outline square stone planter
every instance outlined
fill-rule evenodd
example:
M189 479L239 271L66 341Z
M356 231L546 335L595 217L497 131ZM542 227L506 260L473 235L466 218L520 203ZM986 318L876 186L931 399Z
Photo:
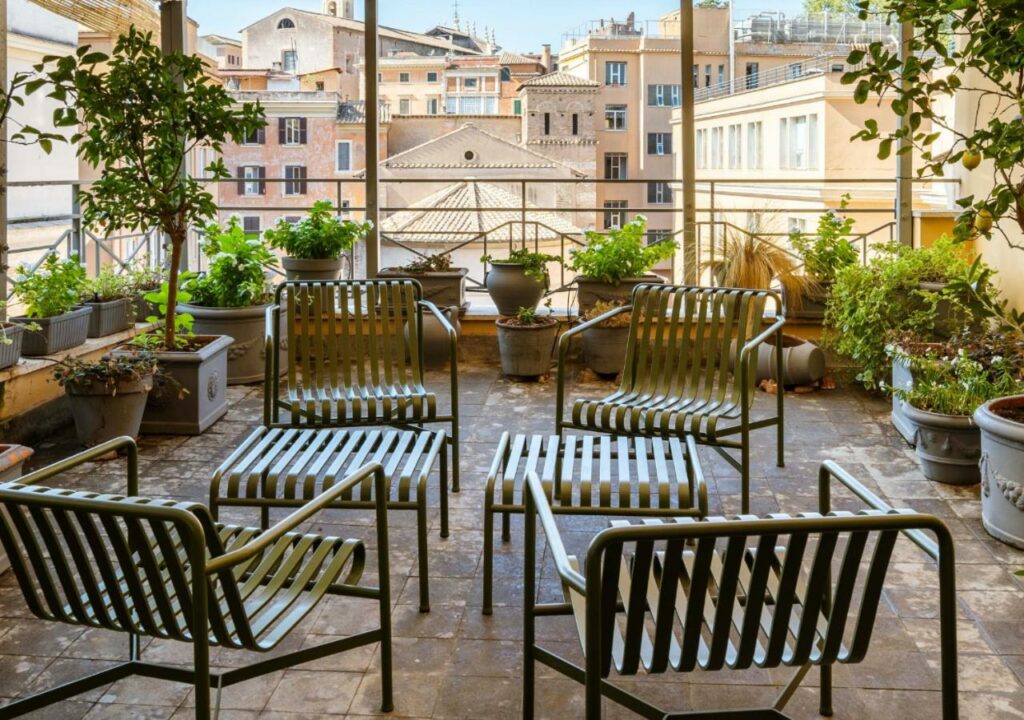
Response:
M378 272L378 279L390 279L409 278L419 282L423 291L423 299L432 302L439 308L457 307L460 315L465 314L471 304L466 298L466 278L469 272L469 268L455 268L446 272L430 272L415 275L405 272L399 268L385 268Z
M89 321L87 337L92 338L103 337L127 330L131 326L133 321L132 316L131 299L127 298L121 298L113 301L90 303L84 303L84 306L92 309Z
M664 280L659 276L652 274L637 278L624 278L618 283L610 283L589 279L581 276L577 278L579 311L581 316L592 310L598 302L603 302L621 305L627 304L631 301L633 289L639 284L663 284Z
M16 364L21 356L23 338L25 329L22 325L15 323L0 323L0 337L5 337L10 343L0 343L0 370L10 367Z
M39 330L26 332L23 338L22 354L27 357L51 355L81 345L86 341L89 327L89 317L93 309L87 306L83 306L55 317L37 319L25 317L11 318L14 322L22 324L34 323L40 326Z

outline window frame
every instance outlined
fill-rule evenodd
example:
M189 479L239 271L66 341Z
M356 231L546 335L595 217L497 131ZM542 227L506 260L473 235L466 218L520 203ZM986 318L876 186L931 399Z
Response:
M283 175L284 179L282 195L286 197L293 197L306 195L308 190L308 184L306 180L308 176L306 165L296 164L288 164L283 166ZM300 171L296 175L295 171Z
M624 200L605 200L603 204L604 210L603 224L605 230L619 229L625 224L626 216L626 211L628 207L628 201ZM615 218L619 218L616 223Z
M626 86L628 77L628 63L624 61L606 61L605 66L605 86L619 87Z
M242 197L257 197L265 194L265 170L265 166L257 165L241 165L242 175L238 178L243 188ZM249 175L250 171L254 171L255 175ZM261 169L264 169L264 173L260 173Z
M605 130L611 132L625 132L627 128L628 106L624 104L605 105Z
M604 155L604 179L611 180L628 180L628 154L621 152L606 152ZM617 174L613 175L613 168L617 170Z
M298 117L284 117L284 141L283 145L287 147L294 147L302 145L302 118Z
M335 173L349 173L353 172L354 163L353 162L353 149L354 143L350 140L336 140L335 157ZM339 152L342 145L348 145L348 168L344 168L340 167L340 157Z
M435 83L439 81L439 73L436 71L428 71L426 74L426 82L431 83Z
M404 72L399 72L398 82L402 84L407 84L411 82L411 74L406 71Z

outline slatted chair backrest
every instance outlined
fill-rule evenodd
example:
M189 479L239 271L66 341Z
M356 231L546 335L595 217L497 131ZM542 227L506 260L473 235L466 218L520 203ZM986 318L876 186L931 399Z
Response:
M872 510L856 514L774 516L770 519L712 520L705 522L683 519L670 523L639 526L617 521L594 540L587 559L587 612L594 612L600 638L602 673L606 677L614 666L619 674L634 675L641 665L648 672L734 669L860 662L868 649L893 548L901 529L934 527L935 518L903 511L884 513Z
M195 568L204 573L206 558L219 556L225 551L209 512L202 505L9 484L0 486L0 537L26 604L40 619L189 642L194 635ZM208 627L197 631L210 634L221 645L258 649L241 598L238 582L249 566L223 571L206 578L205 587Z
M684 398L694 400L694 410L698 403L738 402L740 398L739 367L740 353L745 343L759 335L767 299L777 297L772 291L689 286L640 285L633 292L633 309L624 371L621 376L619 394L638 400L664 398Z
M421 285L413 279L392 280L319 281L287 282L278 287L276 303L285 313L287 357L286 377L289 389L307 395L336 394L358 403L379 388L423 389ZM332 403L324 401L316 417L293 413L292 422L324 424L332 421ZM268 396L276 398L279 373L272 372L273 393ZM271 330L277 330L276 323L271 322Z

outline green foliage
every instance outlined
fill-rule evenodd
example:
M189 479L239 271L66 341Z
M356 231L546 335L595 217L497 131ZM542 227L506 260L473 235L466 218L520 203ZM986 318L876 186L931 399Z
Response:
M31 318L48 318L58 316L70 311L79 304L86 281L85 270L76 255L62 262L55 254L49 254L38 269L31 271L27 265L20 265L14 285L14 292L26 306L26 315Z
M97 303L108 302L133 296L135 291L129 275L116 273L111 267L104 267L97 276L86 281L82 296L82 302Z
M646 218L638 215L634 220L617 229L613 229L605 236L593 231L586 232L587 243L584 248L570 250L571 259L570 268L581 276L591 280L616 284L624 279L642 277L659 263L672 257L678 247L675 241L668 240L652 245L646 244Z
M825 324L829 331L829 344L835 351L852 359L862 368L857 377L868 389L879 388L888 375L889 367L885 346L896 334L908 332L920 337L930 337L934 329L940 300L948 302L957 318L967 325L973 318L961 297L948 287L941 292L920 290L919 283L931 281L955 281L968 273L970 267L951 238L942 237L931 248L915 249L896 244L881 246L877 255L865 266L854 264L838 271L826 309Z
M992 278L997 272L985 264L977 257L965 275L956 278L951 282L950 290L964 299L974 316L994 323L999 332L1008 334L1020 339L1024 339L1024 313L1009 306L1009 302L1006 298L1000 299L992 290Z
M790 240L795 250L803 258L805 272L822 284L833 282L838 271L858 262L858 250L849 239L854 223L854 218L840 215L849 206L850 194L843 195L838 212L830 210L819 216L816 235L795 232L790 235Z
M540 320L536 308L524 307L520 307L515 317L518 324L523 325L532 325L537 324Z
M207 226L202 250L209 259L209 268L206 273L195 277L182 285L190 293L192 303L200 306L222 308L236 308L249 307L265 303L271 294L265 274L265 268L277 266L277 259L258 238L246 235L237 217L232 217L225 229L214 223Z
M0 126L9 121L14 127L9 137L0 136L0 142L9 142L14 144L27 145L37 144L47 154L51 153L54 142L66 142L66 138L60 134L42 131L35 127L19 122L11 115L15 107L24 107L25 101L24 96L30 95L45 83L45 80L30 72L15 72L10 78L6 85L0 84Z
M525 247L511 251L507 259L497 259L490 255L481 256L481 263L500 265L523 265L525 274L543 285L547 289L549 282L547 267L549 263L562 263L561 257L554 255L534 252Z
M420 275L432 272L448 272L452 270L452 258L450 253L439 253L420 258L400 267L399 270L409 273L411 275Z
M148 302L157 306L160 316L151 315L146 318L146 323L159 323L165 325L170 321L175 323L174 350L182 350L189 347L193 334L194 318L190 313L176 312L172 315L173 319L169 320L168 316L169 300L170 294L168 281L164 281L158 290L146 293L143 297ZM151 333L138 335L131 342L137 347L152 351L158 351L166 348L164 337ZM188 303L192 298L192 294L183 288L176 293L176 301L180 303ZM181 282L185 287L195 277L195 273L187 272L180 275Z
M144 264L132 269L128 274L128 281L131 288L136 293L148 292L160 287L161 283L165 281L165 273L162 268L148 268Z
M151 353L143 351L129 354L106 355L97 361L85 361L80 359L68 358L58 362L53 372L55 379L61 387L87 388L96 384L100 384L115 392L119 383L137 381L153 375L157 372L158 366L157 358Z
M920 357L897 354L914 371L914 387L910 389L897 388L893 390L895 395L915 408L944 415L970 416L980 405L995 398L1018 394L1024 391L1024 386L1003 358L997 358L987 367L980 362L970 358L965 350L961 349L954 358Z
M776 280L782 286L791 307L798 307L810 283L807 277L799 273L799 263L794 255L770 240L750 232L730 231L718 242L712 258L701 263L702 270L709 269L718 284L723 287L763 289L769 289Z
M365 238L372 228L371 222L357 223L339 218L334 214L332 202L323 200L315 203L307 216L297 223L291 223L282 219L275 228L266 231L265 237L272 247L283 251L286 255L299 259L325 259L336 260Z
M118 231L144 232L155 227L170 237L171 253L166 292L170 317L164 328L164 347L169 350L177 348L175 310L178 299L178 271L189 228L203 226L218 210L210 190L215 184L185 175L187 157L198 147L206 147L217 160L204 169L206 178L216 181L231 177L220 156L228 138L240 143L247 134L266 124L259 104L236 104L224 88L210 77L200 57L175 53L165 56L149 34L132 28L117 40L111 57L84 47L67 57L47 56L35 71L46 72L45 83L51 97L62 105L54 113L54 125L72 130L79 158L100 170L96 180L79 193L85 225L104 228L108 233Z
M1024 85L1021 81L1021 59L1024 55L1024 33L1020 30L1021 6L1019 0L892 0L884 6L891 22L913 23L914 30L907 58L901 61L897 47L887 41L872 42L868 48L852 50L846 62L859 68L844 74L843 83L855 85L854 100L864 104L873 93L897 116L907 115L908 123L891 131L880 131L877 119L869 119L854 137L877 143L880 159L897 152L913 152L920 159L918 175L943 177L946 165L961 162L971 170L981 158L991 162L985 172L991 176L992 188L985 197L965 196L957 201L964 210L956 223L954 235L958 242L997 231L1014 247L1018 247L998 221L1007 217L1024 230L1024 120L1020 114L1024 101ZM974 125L964 128L945 115L945 100L962 91L990 109L972 115ZM938 149L935 144L944 135L953 139L951 147L944 138ZM860 17L866 17L868 8L862 0Z

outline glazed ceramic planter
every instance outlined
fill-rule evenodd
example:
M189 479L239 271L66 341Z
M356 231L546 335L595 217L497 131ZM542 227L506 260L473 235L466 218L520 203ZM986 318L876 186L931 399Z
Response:
M551 368L552 354L559 324L552 318L544 318L535 325L518 326L512 318L496 320L497 333L502 370L505 375L515 377L537 377L548 374Z
M783 386L803 386L812 385L825 376L825 353L815 344L795 336L784 335L782 352ZM756 380L769 379L776 380L776 349L774 337L759 345L756 375Z
M86 303L82 305L92 309L89 319L87 338L99 338L125 331L133 324L132 300L128 298L119 299L105 302Z
M1018 421L1024 414L1024 394L990 401L979 408L973 417L981 432L981 458L980 462L982 517L984 528L994 538L1018 548L1024 549L1024 431L1024 423ZM1004 417L1001 413L1015 413L1016 419Z
M233 340L227 354L227 381L229 385L251 383L263 381L265 377L266 334L266 311L271 306L267 304L243 308L215 308L185 304L181 304L178 312L186 312L194 316L194 332L200 335L217 336L230 336ZM285 337L286 314L281 313L279 337ZM279 367L287 367L281 352Z
M577 278L579 314L583 315L591 311L598 302L602 302L623 305L630 303L633 291L636 286L642 284L661 284L665 281L659 276L651 274L638 278L625 278L617 283L611 283L589 279L581 276Z
M14 322L22 324L36 323L41 329L27 332L23 338L22 354L27 357L51 355L81 345L86 341L89 327L89 319L92 309L86 305L58 316L37 319L25 317L11 318Z
M503 263L493 263L487 273L485 281L486 288L500 315L513 316L517 314L520 308L536 308L543 296L547 285L526 274L523 264Z
M149 393L153 386L153 377L149 376L141 379L119 382L113 389L102 383L68 384L65 388L80 443L87 448L121 436L137 437L139 432Z
M338 280L345 262L344 258L334 259L308 259L285 256L281 261L288 281L325 281Z
M198 336L192 339L201 346L195 350L156 353L160 372L154 379L153 389L150 393L141 425L141 433L148 434L199 435L227 413L227 374L228 352L233 340L228 336ZM122 346L117 353L135 353L134 347Z
M949 484L962 485L974 484L980 482L979 461L981 454L981 438L979 429L971 416L945 415L923 411L903 401L903 412L917 428L915 448L922 472L928 480Z
M466 278L469 272L468 268L454 268L450 271L440 272L428 272L414 275L403 271L399 268L384 268L378 272L378 279L413 279L420 283L423 295L423 300L430 301L440 308L456 307L460 315L465 314L471 303L466 299Z
M583 354L585 365L596 374L604 376L614 376L621 372L624 367L630 327L628 325L613 327L593 327L583 332L582 337Z
M0 336L7 339L10 343L0 343L0 370L10 367L16 364L21 356L22 345L25 329L22 325L15 323L5 323L0 323Z

